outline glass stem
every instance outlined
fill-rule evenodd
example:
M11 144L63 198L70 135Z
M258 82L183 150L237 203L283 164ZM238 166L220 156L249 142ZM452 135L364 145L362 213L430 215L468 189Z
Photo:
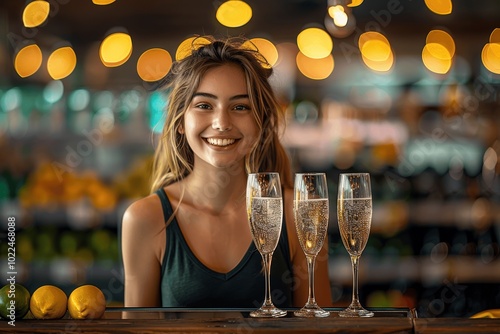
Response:
M271 252L272 253L262 254L263 262L264 262L265 276L265 296L264 305L267 306L273 306L271 295L270 273L273 253Z
M307 305L315 305L316 303L315 299L314 286L314 272L315 262L316 256L306 255L307 262L308 268L308 274L309 284L308 293L309 297L308 298Z
M359 256L357 256L351 255L352 268L353 278L353 286L352 297L351 308L358 308L361 306L359 301L358 286L358 274Z

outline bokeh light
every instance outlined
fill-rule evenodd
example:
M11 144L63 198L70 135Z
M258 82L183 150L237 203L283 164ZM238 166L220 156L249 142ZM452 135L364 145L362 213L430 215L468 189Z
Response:
M481 54L481 59L484 66L487 70L495 74L500 74L500 28L495 28L490 35L489 42L483 48Z
M104 39L100 46L99 52L100 58L103 64L108 67L115 67L119 66L123 64L130 58L132 51L132 41L131 37L127 33L121 32L117 32L109 35Z
M451 56L449 50L441 44L435 43L427 43L424 47L431 56L440 59L447 60L451 60Z
M47 68L48 72L52 79L57 80L63 79L71 74L75 68L77 60L76 55L74 51L71 47L67 46L59 48L52 52L48 59L47 64Z
M116 1L117 0L92 0L93 3L97 5L108 5Z
M499 161L498 156L496 152L493 148L489 147L485 152L483 158L483 164L484 168L488 169L493 171L496 167Z
M252 16L252 9L246 2L239 0L228 0L220 5L216 13L216 18L218 22L227 27L233 28L242 26L249 22Z
M426 44L423 49L422 54L422 60L426 68L435 73L440 74L446 74L450 70L452 63L451 58L447 57L437 57L433 54L436 54L436 48L432 46L436 43L432 43L430 44ZM440 50L442 51L444 50L447 54L447 50L444 47Z
M378 32L373 31L369 31L364 33L359 37L358 44L362 57L362 59L365 65L372 70L379 72L387 72L393 67L394 61L394 56L389 42L385 36Z
M426 44L430 44L433 43L438 44L445 48L448 52L449 54L448 58L453 58L453 57L455 53L455 44L454 40L451 35L446 32L442 30L433 30L428 33L428 34L426 38Z
M301 31L297 37L297 44L300 51L307 57L315 59L321 59L326 57L332 52L333 48L333 42L329 34L325 31L319 28L308 28Z
M500 43L487 43L482 50L481 56L482 62L486 69L495 74L500 74Z
M139 58L137 62L137 73L141 79L147 82L152 82L157 81L163 78L167 74L170 69L172 65L172 58L169 52L163 49L159 48L151 48L153 49L146 50Z
M168 101L168 97L164 92L156 91L150 95L148 102L148 108L150 112L150 116L149 123L150 129L155 133L161 133L164 125L166 113L165 115L166 106Z
M451 35L442 30L431 30L426 37L426 43L422 51L422 60L426 68L432 72L439 74L446 74L451 69L455 52L455 42Z
M39 46L35 44L31 44L24 47L16 54L14 62L14 67L19 76L23 78L33 75L40 67L42 63L42 54L41 50Z
M197 49L202 46L210 43L211 42L207 39L202 37L200 37L194 36L196 37L191 37L184 40L180 43L176 51L175 58L176 62L177 61L181 60L190 55L191 55L192 51Z
M341 27L337 24L335 22L333 18L329 14L325 15L324 25L328 32L333 36L337 38L344 38L352 34L356 28L356 20L355 16L350 14L350 8L345 8L349 11L344 12L347 16L347 21L345 25Z
M22 17L23 23L25 27L30 28L36 27L44 23L48 17L50 10L50 6L49 2L40 0L29 2L24 9Z
M86 89L77 89L70 93L68 97L68 107L73 111L80 111L84 110L89 107L90 99L90 92Z
M356 7L360 5L365 1L363 0L352 0L352 2L346 5L349 7Z
M333 72L334 66L334 60L331 54L324 58L316 59L308 57L301 52L298 52L296 59L296 63L299 70L302 74L308 78L315 80L322 80L327 78Z
M394 64L394 56L392 52L390 52L388 58L382 61L373 60L362 55L362 59L366 66L372 70L374 71L381 72L387 72L391 70Z
M500 28L495 28L490 35L490 37L489 39L490 43L500 43Z
M59 80L53 80L44 88L43 92L43 96L44 100L51 104L55 103L62 99L64 92L64 87L63 83Z
M2 110L8 112L20 107L21 105L22 97L22 93L20 88L18 87L13 87L6 91L3 95L0 100L0 106Z
M331 6L328 8L328 12L329 16L333 19L334 24L339 27L343 27L347 25L349 19L347 14L345 11L344 7L341 5L337 5L335 6Z
M389 45L379 40L370 40L362 45L361 52L364 57L374 61L380 62L385 61L389 58L392 52Z
M244 42L240 47L245 48L252 50L256 49L262 56L266 59L270 66L274 66L278 60L278 51L276 47L273 43L266 39L262 38L253 38Z
M450 0L424 0L426 5L430 11L431 10L434 13L440 15L446 15L451 14L452 10L452 1Z

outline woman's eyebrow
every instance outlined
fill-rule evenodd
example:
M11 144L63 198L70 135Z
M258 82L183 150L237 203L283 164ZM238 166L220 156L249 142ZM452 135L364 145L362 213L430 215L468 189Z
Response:
M219 98L215 95L210 93L202 92L196 92L193 96L193 98L199 96L205 97L213 99L217 99ZM250 98L248 94L240 94L230 97L230 100L246 99Z
M217 96L213 94L202 92L196 92L195 94L194 92L193 98L199 96L205 97L213 99L217 99Z
M241 94L233 96L229 99L232 100L245 99L249 99L249 95L247 94Z

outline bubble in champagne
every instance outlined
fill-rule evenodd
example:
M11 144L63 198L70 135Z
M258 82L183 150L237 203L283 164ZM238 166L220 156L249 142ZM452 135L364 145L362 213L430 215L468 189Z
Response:
M338 200L338 223L341 236L344 245L350 255L361 255L365 247L368 240L370 231L372 214L372 203L371 198L365 198L361 199L348 199Z
M328 199L316 199L314 200L296 200L294 201L296 229L300 244L304 252L308 255L317 255L323 244L327 231L329 216L328 203Z
M282 198L265 198L253 197L251 200L251 209L249 213L249 219L250 227L254 242L256 247L261 253L265 254L274 252L278 242L282 224Z

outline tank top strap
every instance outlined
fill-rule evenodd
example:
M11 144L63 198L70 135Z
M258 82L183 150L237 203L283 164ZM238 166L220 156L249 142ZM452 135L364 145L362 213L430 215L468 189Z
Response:
M162 187L155 192L159 196L163 211L164 219L165 222L168 221L173 213L173 210L169 200L165 191Z
M171 253L169 249L171 247L175 249L176 246L173 244L179 239L172 236L173 232L171 226L176 226L177 224L175 217L169 226L165 229L166 233L166 245L165 254L163 258L161 269L161 278L165 275L167 256L167 254ZM164 219L164 223L170 220L173 213L173 209L171 205L167 195L164 189L160 188L155 192L159 198L161 203Z

